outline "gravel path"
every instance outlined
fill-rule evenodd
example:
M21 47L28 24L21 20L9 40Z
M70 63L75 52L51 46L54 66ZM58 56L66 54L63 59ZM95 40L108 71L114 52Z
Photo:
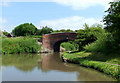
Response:
M120 65L116 64L113 64L105 62L107 64L115 65L116 66L120 66Z

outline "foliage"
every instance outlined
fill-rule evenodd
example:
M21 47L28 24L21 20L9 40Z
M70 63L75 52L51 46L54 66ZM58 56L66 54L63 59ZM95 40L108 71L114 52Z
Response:
M67 52L68 51L74 51L78 49L78 44L77 44L72 41L68 42L65 42L61 44L61 47L65 48Z
M95 52L108 53L106 54L114 52L119 51L120 47L120 35L119 37L120 31L120 27L119 29L120 23L119 24L120 18L120 2L110 2L110 8L105 12L109 12L108 13L104 18L103 20L105 25L106 25L105 28L105 30L109 32L106 32L105 31L97 37L97 40L91 44L89 44L84 47L87 51Z
M3 32L3 33L6 37L9 33L7 32Z
M64 30L66 29L63 29L59 30L55 30L51 33L55 33L64 32L75 32L72 30L68 29Z
M117 46L119 42L120 45L120 35L119 37L120 31L120 27L119 29L120 25L120 22L119 24L120 20L120 1L115 1L117 2L110 2L110 8L105 12L109 13L104 17L103 21L106 26L105 29L110 32L112 33L113 37L115 39Z
M43 29L39 29L36 31L36 35L40 35L52 33L53 31L53 29L46 26L44 27L41 28Z
M74 32L72 30L68 29L64 30L66 29L61 29L60 32Z
M99 25L89 27L86 23L84 26L85 27L84 31L83 29L77 30L78 36L77 34L77 39L75 40L78 45L79 45L79 51L83 50L83 48L84 46L93 42L97 40L97 36L103 32L102 26L98 24Z
M41 46L38 45L35 39L24 37L21 37L17 38L3 38L2 41L2 53L7 54L5 53L9 54L8 53L14 54L12 53L37 53L40 49Z
M115 47L115 42L111 34L109 33L104 33L100 35L99 35L97 39L99 40L96 40L96 41L92 43L87 45L84 47L86 51L95 52L107 53L116 52L114 51L118 48Z
M37 28L31 23L23 23L25 24L21 24L13 29L12 32L13 35L18 36L23 36L34 35L37 30Z

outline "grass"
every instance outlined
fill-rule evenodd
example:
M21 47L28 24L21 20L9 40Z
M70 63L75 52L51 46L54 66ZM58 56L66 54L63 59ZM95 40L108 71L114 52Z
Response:
M98 53L92 53L83 51L81 52L77 52L69 54L68 52L64 52L62 56L63 56L69 60L69 62L80 64L82 66L89 67L105 73L106 74L110 75L117 80L120 80L120 70L119 72L120 66L116 66L119 65L120 61L120 57L119 54L113 54L105 55Z
M29 37L36 38L42 38L42 36L38 35L32 35Z
M19 37L15 38L2 38L2 53L5 54L21 53L36 53L40 50L41 46L38 45L36 39L31 38L27 37Z

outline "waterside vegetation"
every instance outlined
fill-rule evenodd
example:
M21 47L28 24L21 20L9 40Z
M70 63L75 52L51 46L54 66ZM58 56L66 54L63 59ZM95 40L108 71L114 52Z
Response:
M120 70L120 64L117 63L120 63L120 58L119 54L114 54L104 55L100 53L94 53L82 51L83 52L78 52L72 53L64 52L61 56L62 59L67 62L72 63L78 64L82 66L92 68L104 73L108 75L110 75L117 80L120 80L120 73L119 68Z
M27 37L19 37L15 38L2 38L2 53L5 54L21 53L36 53L40 50L41 46L39 45L38 44L36 40L36 39L31 38Z

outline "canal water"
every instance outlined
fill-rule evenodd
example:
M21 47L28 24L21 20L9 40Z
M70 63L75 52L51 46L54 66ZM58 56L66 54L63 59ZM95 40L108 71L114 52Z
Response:
M2 74L1 70L2 60L2 56L0 54L0 83L2 80Z
M62 62L62 61L59 57L60 54L59 53L55 53L53 54L21 54L17 55L17 54L12 55L8 54L9 55L3 55L2 58L2 81L110 81L114 80L109 76L97 71L92 69L79 66L79 65L67 63Z

